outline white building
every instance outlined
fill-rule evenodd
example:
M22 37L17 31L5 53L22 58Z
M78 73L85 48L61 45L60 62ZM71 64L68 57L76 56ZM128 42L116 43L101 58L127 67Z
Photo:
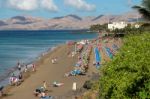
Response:
M114 22L110 24L108 24L108 29L111 30L118 29L122 29L126 27L127 25L127 23L125 22Z

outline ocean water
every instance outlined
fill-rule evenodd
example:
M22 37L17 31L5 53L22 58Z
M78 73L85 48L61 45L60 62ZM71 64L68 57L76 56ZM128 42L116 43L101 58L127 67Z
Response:
M42 53L48 50L53 47L55 47L60 44L66 43L66 41L74 40L89 39L95 38L98 35L95 33L86 33L83 31L0 31L0 80L10 72L14 70L11 68L15 67L18 61L25 64L29 63L33 61Z

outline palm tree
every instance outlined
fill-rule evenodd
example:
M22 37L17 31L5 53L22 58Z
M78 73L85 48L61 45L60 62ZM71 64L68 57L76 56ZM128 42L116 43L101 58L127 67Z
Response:
M131 7L138 10L138 12L142 14L145 19L150 20L150 0L143 0L141 6L136 6L138 5Z

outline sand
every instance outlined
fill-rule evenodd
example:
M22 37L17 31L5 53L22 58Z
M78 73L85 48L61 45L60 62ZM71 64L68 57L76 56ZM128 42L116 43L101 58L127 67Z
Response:
M48 95L53 96L57 96L57 98L55 99L72 99L72 97L74 96L67 94L72 92L72 88L73 82L76 82L77 84L77 89L80 89L83 85L86 80L90 79L90 74L92 74L92 72L89 72L89 74L85 76L78 76L64 77L64 74L68 72L73 69L73 67L77 61L77 54L74 58L70 57L67 56L68 49L67 45L64 45L60 46L53 51L45 55L38 61L34 64L37 64L37 71L32 74L31 76L24 80L24 81L21 85L17 86L15 86L8 92L6 97L3 97L3 99L39 99L39 98L34 96L33 93L34 90L39 87L43 86L43 81L46 81L48 86ZM64 83L64 85L60 87L54 87L50 85L55 81L59 81L58 82ZM52 64L51 61L52 57L53 58L56 57L58 58L58 62L56 64ZM94 67L92 71L95 71Z

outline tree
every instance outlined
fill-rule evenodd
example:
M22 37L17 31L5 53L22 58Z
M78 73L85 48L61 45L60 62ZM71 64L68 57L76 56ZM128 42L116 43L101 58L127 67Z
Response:
M98 32L102 31L106 31L108 28L107 29L107 24L99 25L101 24L95 24L97 25L92 25L90 28L91 31L100 31Z
M150 0L143 0L141 6L136 6L138 5L131 7L138 10L138 12L142 14L145 19L150 20Z

